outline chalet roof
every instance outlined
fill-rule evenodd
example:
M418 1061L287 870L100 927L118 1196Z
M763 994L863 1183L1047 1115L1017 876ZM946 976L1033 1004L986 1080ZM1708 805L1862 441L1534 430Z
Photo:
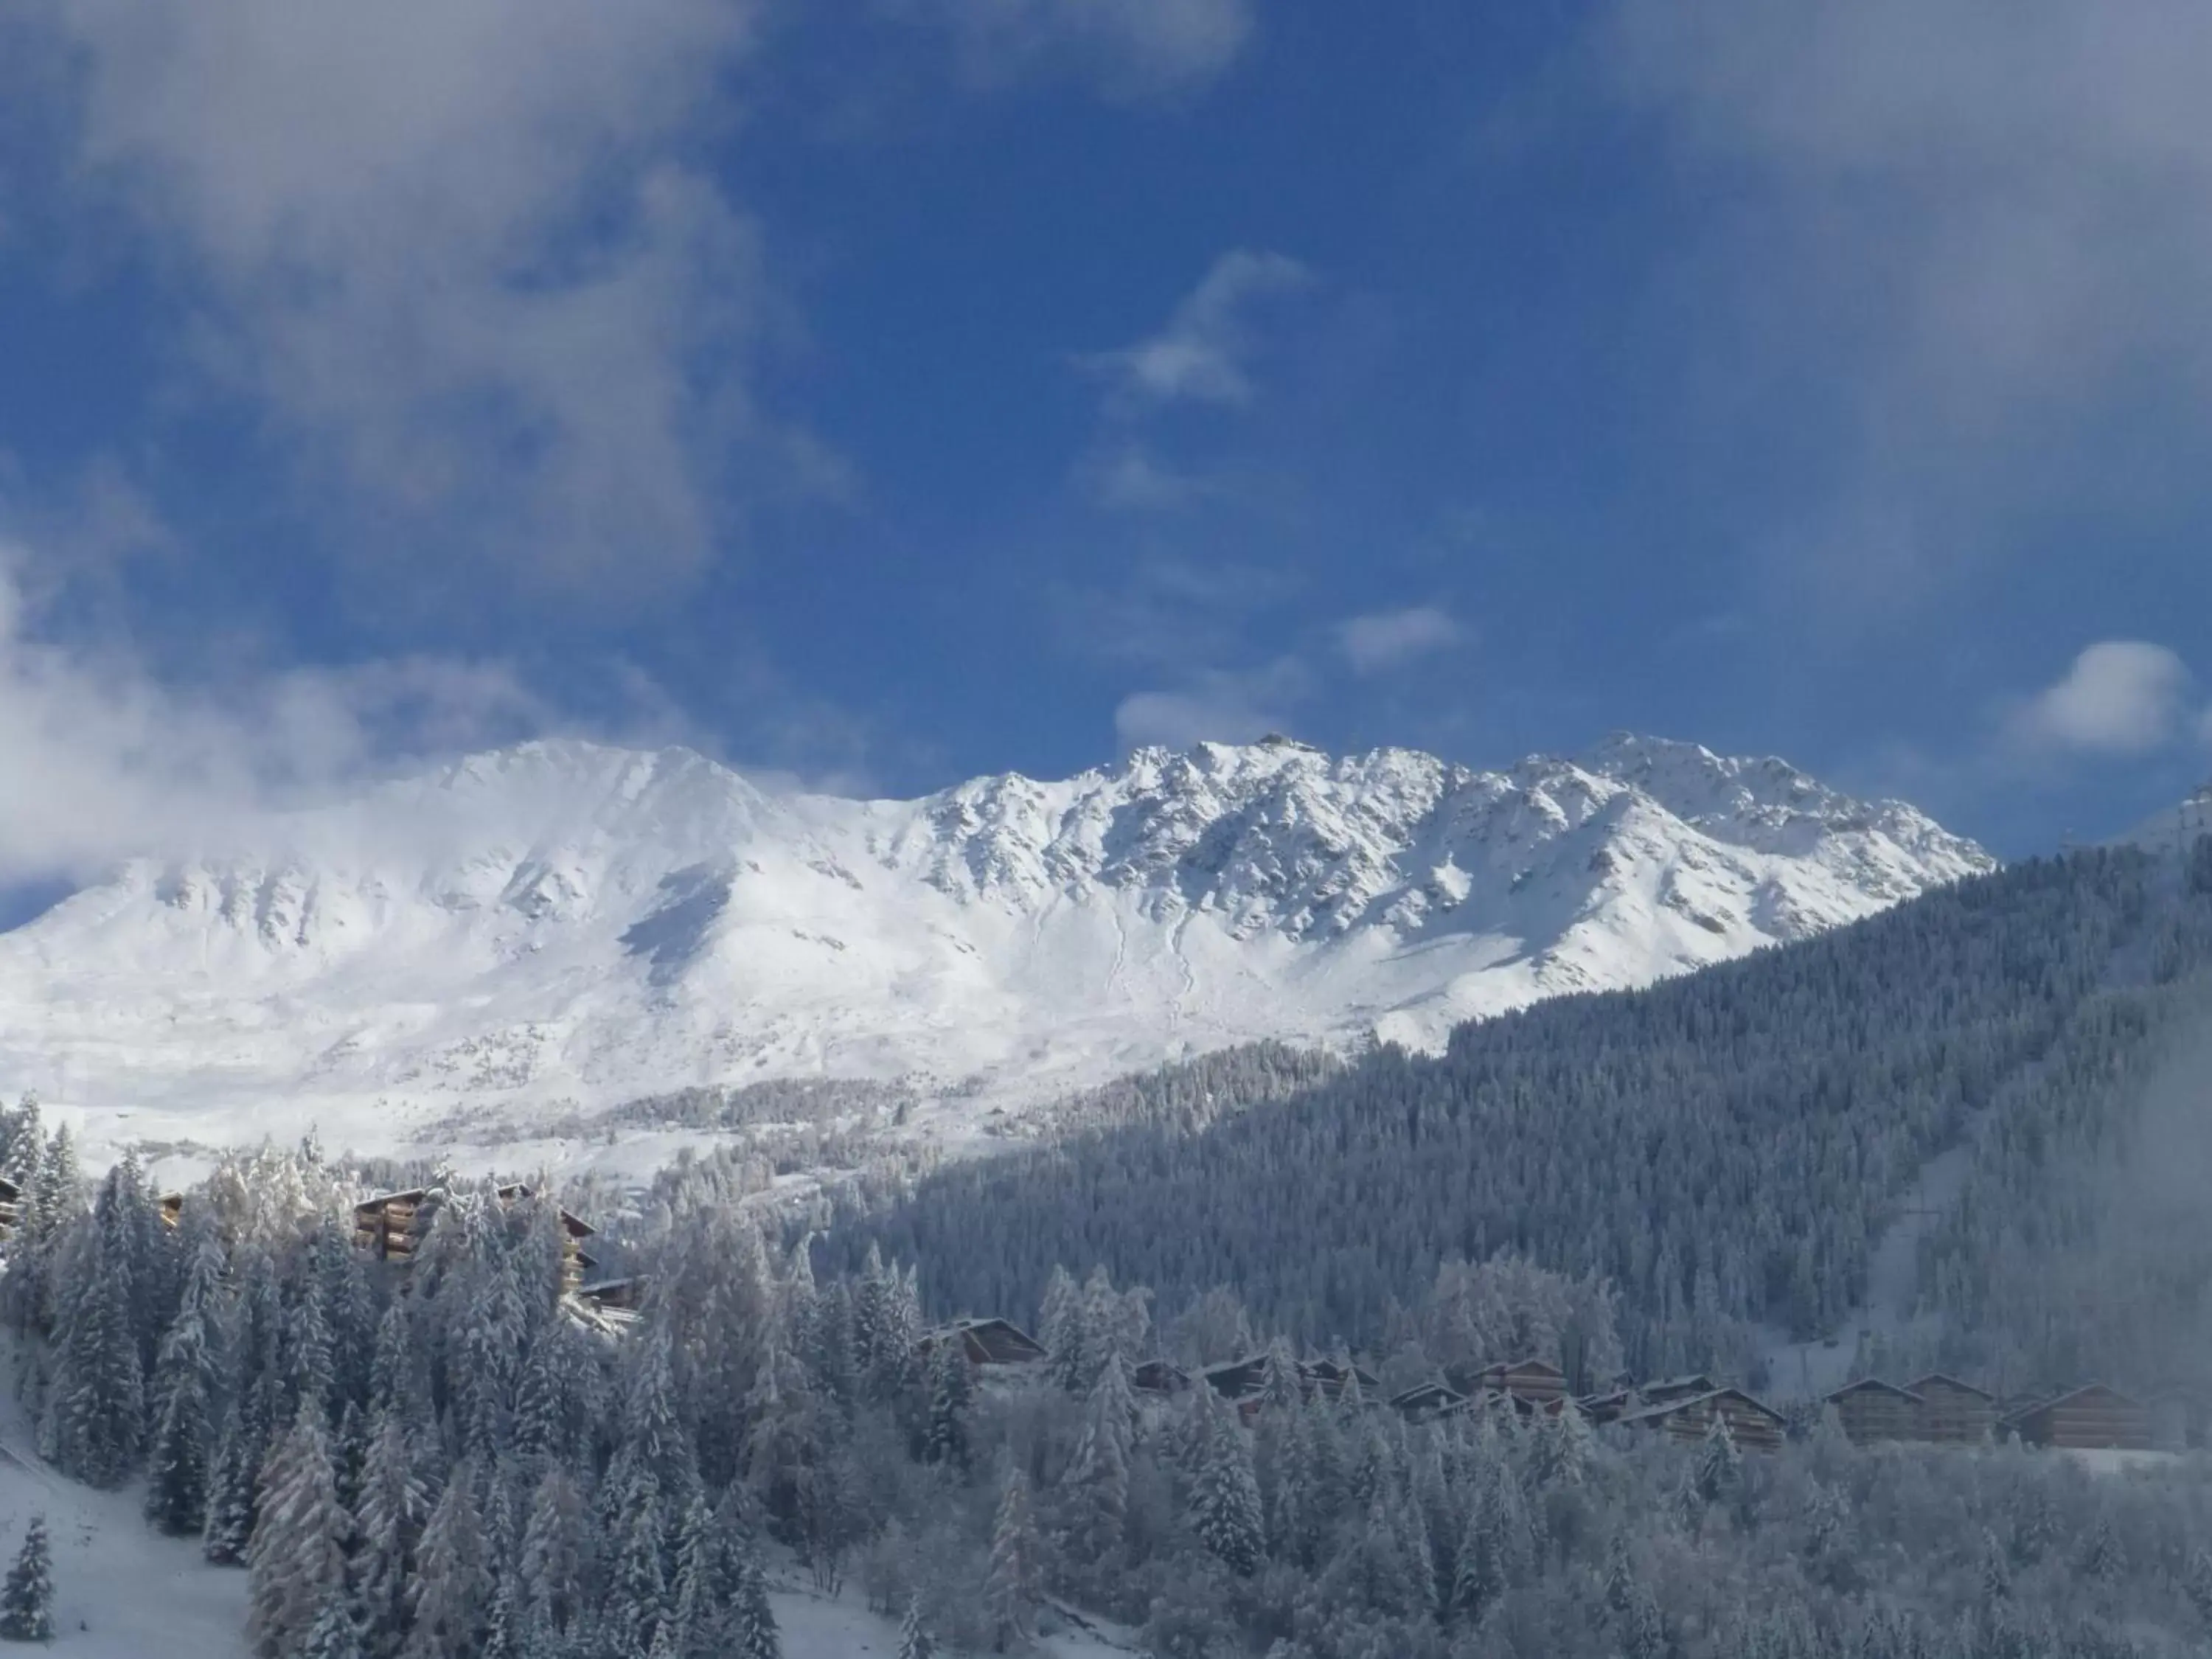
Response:
M418 1188L379 1194L355 1205L354 1212L357 1217L369 1215L395 1203L418 1204L431 1194L431 1188ZM580 1238L594 1235L598 1230L564 1208L556 1209L562 1227L571 1237ZM533 1189L526 1183L515 1182L497 1188L496 1195L507 1201L533 1196Z
M1864 1391L1879 1392L1903 1398L1917 1404L1923 1403L1921 1395L1911 1389L1890 1383L1879 1378L1867 1377L1852 1382L1823 1397L1825 1401L1834 1401L1851 1395Z
M1686 1395L1644 1407L1615 1419L1620 1424L1632 1424L1660 1420L1698 1406L1732 1398L1781 1426L1788 1421L1782 1413L1738 1388L1723 1388L1696 1395Z
M1997 1397L1990 1391L1949 1375L1939 1372L1930 1372L1904 1385L1908 1391L1923 1393L1932 1387L1971 1394L1994 1404Z
M994 1316L960 1318L922 1334L916 1345L927 1350L940 1341L956 1338L962 1341L964 1353L977 1364L1025 1363L1047 1358L1049 1351L1007 1318Z
M1702 1395L1714 1391L1722 1386L1707 1374L1687 1374L1675 1377L1654 1380L1638 1386L1648 1400L1662 1396Z
M16 1183L3 1176L0 1176L0 1201L14 1202L21 1197L20 1188Z
M2008 1425L2018 1423L2057 1407L2096 1396L2101 1396L2118 1405L2134 1409L2141 1409L2141 1403L2132 1397L2105 1383L2092 1382L2029 1403L2008 1414L2004 1421Z
M1493 1363L1482 1368L1484 1374L1497 1372L1507 1374L1539 1373L1555 1377L1565 1377L1565 1372L1558 1366L1534 1355L1516 1361Z
M575 1293L580 1296L589 1297L603 1295L639 1284L642 1279L642 1275L627 1275L600 1279L580 1285Z
M1431 1404L1451 1405L1468 1397L1444 1382L1431 1380L1402 1391L1386 1402L1391 1407L1405 1410Z
M1130 1375L1132 1386L1142 1391L1157 1393L1176 1392L1189 1387L1193 1380L1188 1371L1168 1360L1156 1358L1140 1363L1132 1369Z

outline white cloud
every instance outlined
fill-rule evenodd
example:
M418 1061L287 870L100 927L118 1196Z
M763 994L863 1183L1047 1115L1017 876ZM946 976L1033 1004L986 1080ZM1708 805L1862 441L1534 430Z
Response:
M1338 647L1354 672L1364 675L1382 672L1456 644L1465 637L1465 629L1445 611L1431 605L1355 617L1340 624L1336 631Z
M1307 694L1309 676L1295 659L1286 659L1249 672L1212 671L1176 689L1143 691L1126 697L1115 711L1116 733L1124 749L1155 745L1184 750L1200 741L1244 743L1290 727L1286 712Z
M2144 641L2100 641L2082 651L2063 678L2039 694L2015 716L2014 737L2034 748L2092 754L2136 755L2151 752L2173 741L2182 730L2191 676L2179 657L2168 648Z
M21 552L0 545L0 887L59 878L86 878L118 857L153 851L174 854L224 840L264 813L404 761L441 757L541 734L556 724L555 714L505 665L419 656L245 678L225 687L188 690L165 682L125 650L66 645L44 635L17 580Z
M1301 263L1280 253L1237 250L1220 255L1196 288L1179 303L1161 331L1129 347L1091 358L1091 366L1107 378L1112 388L1112 410L1128 416L1179 401L1242 406L1254 397L1248 367L1257 349L1246 313L1255 301L1310 287L1312 274Z
M1151 95L1202 84L1219 76L1239 56L1255 30L1253 0L908 0L896 9L936 20L957 30L977 72L994 79L1068 63L1087 70L1110 94Z
M1810 418L1837 422L1831 514L1843 532L1801 532L1808 562L1856 579L1868 598L1888 598L2009 543L2002 525L2050 493L2110 488L2095 447L2116 400L2157 400L2166 433L2177 407L2212 422L2212 112L2202 68L2212 57L2212 10L2193 0L2142 0L2107 7L2053 0L1613 0L1600 53L1613 89L1657 118L1656 131L1692 169L1701 223L1714 235L1668 273L1686 295L1705 294L1699 359L1723 386L1724 419L1763 395L1802 404L1808 386L1838 389ZM1856 529L1870 519L1898 526L1904 559L1869 570Z
M315 0L220 0L150 12L128 0L48 0L38 14L73 56L75 178L124 205L198 303L196 370L256 401L276 434L353 496L387 545L423 539L502 555L514 568L555 581L681 574L705 560L719 530L715 477L744 440L775 442L749 403L744 363L768 301L754 228L684 157L753 34L761 0L422 0L355 7Z

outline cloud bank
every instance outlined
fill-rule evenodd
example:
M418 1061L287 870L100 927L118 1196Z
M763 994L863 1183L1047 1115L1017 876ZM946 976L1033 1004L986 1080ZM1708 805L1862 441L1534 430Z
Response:
M781 441L753 406L747 362L772 305L755 227L690 159L756 35L756 0L412 0L362 8L309 0L222 0L151 11L125 0L33 0L34 15L68 63L74 186L134 227L192 315L187 382L245 398L276 442L297 452L323 489L337 491L385 552L433 541L441 555L488 553L512 575L556 585L679 577L705 562L725 526L715 477L749 446Z

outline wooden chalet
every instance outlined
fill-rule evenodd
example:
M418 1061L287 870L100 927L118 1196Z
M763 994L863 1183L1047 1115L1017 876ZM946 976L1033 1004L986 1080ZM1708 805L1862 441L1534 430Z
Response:
M641 1310L648 1279L644 1274L615 1278L598 1279L581 1284L575 1291L576 1297L604 1310L613 1310L635 1313Z
M1725 1420L1736 1443L1744 1449L1767 1452L1780 1449L1787 1425L1782 1414L1741 1389L1724 1388L1700 1395L1687 1395L1642 1408L1615 1419L1622 1425L1656 1430L1679 1442L1701 1442L1707 1437L1716 1419Z
M1998 1419L1997 1401L1992 1393L1945 1374L1933 1372L1904 1384L1905 1390L1920 1399L1917 1439L1948 1443L1980 1443L1991 1437Z
M1822 1403L1835 1409L1845 1436L1855 1445L1928 1439L1923 1426L1923 1401L1919 1394L1875 1378L1865 1378L1854 1382L1825 1397Z
M1577 1401L1577 1409L1595 1427L1607 1425L1649 1403L1638 1391L1632 1387L1625 1387L1584 1396Z
M1194 1386L1194 1379L1189 1372L1164 1358L1155 1358L1143 1362L1133 1369L1130 1375L1131 1386L1136 1392L1163 1396L1180 1395L1188 1391Z
M1363 1398L1371 1398L1380 1388L1379 1378L1352 1362L1343 1365L1325 1358L1299 1363L1300 1379L1309 1389L1317 1389L1325 1398L1334 1400L1344 1393L1348 1382L1355 1380Z
M2142 1403L2103 1383L2089 1383L2033 1406L2001 1423L2001 1431L2018 1433L2024 1443L2039 1446L2073 1449L2110 1449L2147 1450L2155 1447L2150 1414Z
M1327 1359L1296 1361L1296 1368L1301 1395L1309 1398L1317 1392L1326 1400L1341 1398L1348 1380L1356 1378L1363 1397L1371 1397L1380 1387L1378 1377L1355 1364L1346 1366ZM1257 1397L1265 1382L1268 1357L1265 1352L1206 1369L1202 1374L1206 1382L1225 1398L1241 1404Z
M1566 1375L1557 1366L1534 1357L1513 1362L1498 1362L1464 1376L1449 1377L1454 1387L1471 1396L1487 1390L1504 1393L1547 1406L1566 1397L1568 1391Z
M1653 1381L1638 1386L1636 1390L1650 1404L1661 1404L1680 1399L1712 1393L1723 1387L1717 1379L1701 1373Z
M182 1192L171 1192L161 1195L157 1201L159 1213L163 1224L173 1229L179 1224L185 1200Z
M1218 1394L1232 1401L1239 1401L1257 1395L1264 1380L1268 1358L1265 1353L1206 1368L1201 1374L1204 1381Z
M1048 1352L1025 1332L1005 1318L960 1319L923 1334L917 1342L918 1350L926 1354L934 1352L940 1342L957 1341L972 1366L992 1368L1006 1368L1036 1364L1049 1357Z
M2144 1400L2154 1442L2160 1449L2175 1450L2202 1449L2212 1437L2212 1398L2198 1389L2186 1386L2169 1386L2151 1391Z
M21 1192L16 1182L0 1176L0 1238L4 1238L12 1234L18 1221Z
M1417 1425L1431 1422L1452 1413L1468 1399L1442 1381L1431 1381L1406 1390L1391 1398L1386 1404L1410 1423Z
M355 1207L355 1245L381 1259L404 1263L411 1256L418 1218L430 1201L432 1188L418 1188L379 1195ZM558 1294L574 1295L596 1262L583 1249L581 1241L594 1235L597 1230L564 1209L557 1211L563 1234L563 1260ZM532 1197L532 1189L526 1183L512 1183L497 1188L496 1195L504 1205Z

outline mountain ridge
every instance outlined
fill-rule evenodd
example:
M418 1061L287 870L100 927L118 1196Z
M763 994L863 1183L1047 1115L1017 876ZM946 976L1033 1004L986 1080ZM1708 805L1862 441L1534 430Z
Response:
M1778 760L1725 758L1698 745L1616 733L1577 758L1534 757L1486 772L1403 748L1335 757L1285 738L1147 750L1056 781L995 774L903 802L772 791L690 749L639 750L560 738L473 755L264 823L252 841L219 854L138 858L0 940L0 1080L137 1131L202 1139L287 1132L305 1114L356 1146L396 1145L456 1097L604 1101L677 1087L813 1075L914 1079L931 1089L1030 1101L1133 1068L1259 1036L1327 1043L1376 1036L1433 1048L1455 1023L1559 993L1635 985L1850 921L1996 862L1905 803L1855 801Z

